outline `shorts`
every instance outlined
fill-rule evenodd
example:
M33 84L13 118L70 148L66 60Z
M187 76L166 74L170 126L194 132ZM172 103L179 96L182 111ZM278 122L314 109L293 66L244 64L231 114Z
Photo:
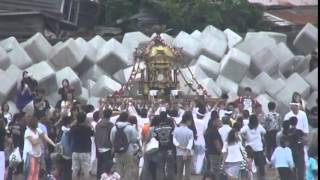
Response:
M79 172L81 169L82 173L88 174L90 170L90 162L91 158L90 153L79 153L73 152L72 155L72 168L73 172Z
M240 172L241 162L241 161L239 162L225 162L224 169L227 175L233 177L238 177Z
M266 165L266 158L263 151L258 151L254 152L254 161L256 166L259 167L264 167L262 166Z

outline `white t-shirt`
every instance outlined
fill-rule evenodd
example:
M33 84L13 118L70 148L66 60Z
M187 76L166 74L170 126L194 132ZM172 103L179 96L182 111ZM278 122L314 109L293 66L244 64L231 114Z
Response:
M255 129L250 129L248 125L243 127L240 131L241 134L245 136L246 142L245 141L246 146L249 145L251 146L254 151L263 151L262 134L263 136L266 132L266 130L259 124L257 128Z
M223 153L227 153L227 156L225 162L239 162L243 161L243 157L241 151L241 150L244 151L243 145L242 147L240 140L239 142L232 145L229 145L226 143L225 142L222 150Z
M36 132L33 131L29 128L27 128L24 135L24 141L23 156L23 160L26 160L27 154L29 154L35 157L40 157L42 153L41 143L38 144L33 146L29 140L28 137L32 137L32 138L36 139L40 138L40 135L43 134L42 130L39 128L38 127Z
M111 121L114 125L119 117L119 115L115 115L117 116L112 116L110 119L110 123Z
M249 119L244 119L243 122L243 126L245 126L249 124Z
M253 100L250 98L244 98L243 101L244 109L249 111L250 114L252 114L252 112Z
M228 125L224 124L221 128L218 129L220 130L218 130L221 137L224 143L228 140L227 139L228 135L232 128Z
M223 109L219 110L219 118L222 119L225 115L225 114L227 111Z
M8 128L9 125L12 120L12 114L9 112L5 113L4 112L4 116L7 120L7 124L6 128Z
M297 117L298 120L296 128L301 130L305 133L308 134L309 132L309 128L308 119L306 113L303 111L299 110L298 114L296 115L291 111L286 114L284 120L288 120L293 116Z

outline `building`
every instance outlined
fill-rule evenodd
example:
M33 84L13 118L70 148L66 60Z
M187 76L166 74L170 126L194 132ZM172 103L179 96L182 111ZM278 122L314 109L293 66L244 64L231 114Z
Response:
M95 18L98 6L97 3L89 0L0 0L0 39L6 38L10 36L15 36L19 40L24 40L37 32L41 32L50 39L51 38L59 38L65 36L70 32L82 27L93 27L95 24Z

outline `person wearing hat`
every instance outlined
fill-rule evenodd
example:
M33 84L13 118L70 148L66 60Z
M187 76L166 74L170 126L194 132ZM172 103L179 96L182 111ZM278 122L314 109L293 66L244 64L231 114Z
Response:
M286 114L284 119L285 121L291 119L289 118L293 116L297 117L298 120L296 128L301 130L307 135L309 132L309 127L308 120L307 116L305 112L299 109L300 107L300 103L299 103L294 102L290 103L290 111Z
M291 117L296 117L297 119L297 123L295 127L297 129L302 131L304 135L303 137L304 149L304 157L306 165L307 165L308 159L307 146L308 142L309 128L308 119L306 114L304 111L300 110L300 103L293 102L291 103L290 104L290 112L288 112L285 116L284 121L290 120Z
M194 121L197 133L197 138L195 141L195 153L193 157L193 161L194 173L196 174L200 174L202 169L205 156L205 141L204 134L207 128L208 123L208 119L206 114L206 110L205 106L200 106L200 107L196 109L196 114L192 115L194 116Z

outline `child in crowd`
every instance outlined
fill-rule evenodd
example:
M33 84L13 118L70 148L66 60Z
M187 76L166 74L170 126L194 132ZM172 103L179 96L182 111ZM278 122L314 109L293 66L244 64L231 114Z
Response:
M108 172L104 172L101 176L100 180L120 180L121 176L116 172L113 170L113 167L109 173Z
M294 164L292 152L290 148L288 146L288 142L286 138L284 137L283 136L280 140L280 146L277 147L274 151L271 157L271 162L273 166L273 167L277 168L281 180L286 180L292 178L292 169L294 168Z
M306 180L314 180L318 179L318 159L317 154L311 151L310 153L309 151L309 156L307 170Z

